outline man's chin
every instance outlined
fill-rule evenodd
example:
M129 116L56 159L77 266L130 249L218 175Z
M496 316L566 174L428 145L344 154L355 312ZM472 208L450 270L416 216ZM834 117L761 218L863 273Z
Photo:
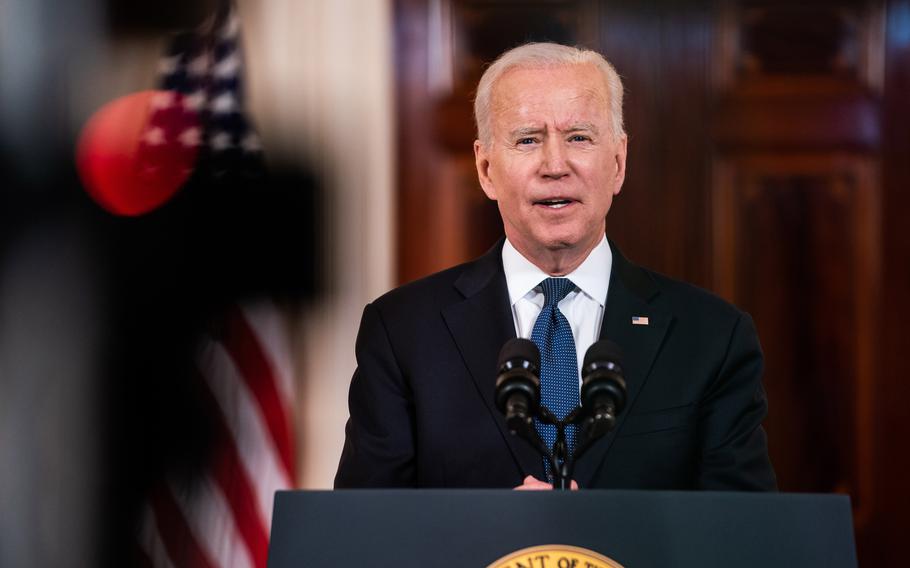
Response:
M547 251L553 253L558 253L573 250L578 248L578 243L575 241L564 239L562 240L557 240L546 242L542 248Z
M539 241L541 245L539 250L546 251L547 254L565 256L565 255L572 256L576 254L581 254L585 257L603 238L603 234L595 235L562 234L556 235L551 234L546 236L546 238Z
M511 236L507 233L513 245L521 252L533 255L562 255L589 248L591 244L589 235L585 235L578 231L558 231L550 230L545 232L529 233L519 233Z
M564 233L557 233L545 235L538 241L542 244L543 249L553 252L559 252L577 249L584 246L584 240L578 234Z

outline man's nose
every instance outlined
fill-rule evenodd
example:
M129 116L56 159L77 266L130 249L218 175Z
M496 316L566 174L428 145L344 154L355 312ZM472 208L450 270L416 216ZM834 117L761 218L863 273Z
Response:
M543 145L543 160L541 166L541 176L550 179L559 179L568 175L569 171L566 152L561 140L554 138L548 138Z

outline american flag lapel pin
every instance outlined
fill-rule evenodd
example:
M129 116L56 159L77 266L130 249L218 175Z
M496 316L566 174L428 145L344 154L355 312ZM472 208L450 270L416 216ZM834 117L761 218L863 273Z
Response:
M632 324L634 325L649 326L649 318L646 316L632 316Z

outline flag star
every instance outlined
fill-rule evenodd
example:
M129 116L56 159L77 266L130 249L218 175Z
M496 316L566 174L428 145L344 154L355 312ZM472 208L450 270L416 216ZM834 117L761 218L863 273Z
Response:
M216 114L228 114L235 111L237 107L236 101L230 92L224 92L216 97L211 104L211 110Z
M254 133L248 133L244 138L241 144L244 151L252 153L260 151L262 147L259 137Z
M178 139L182 145L189 147L198 146L201 140L201 130L197 127L193 127L185 130L179 135Z
M177 70L180 57L180 55L174 55L176 56L162 58L158 63L158 70L159 74L164 75L171 75Z
M152 96L150 103L152 108L157 110L169 108L173 104L174 98L174 93L171 91L161 91Z
M210 143L211 147L215 150L225 150L231 146L231 139L230 135L226 132L221 131L213 134L210 139Z
M235 50L221 60L215 65L213 70L214 76L220 79L228 79L236 76L240 68L240 58Z
M205 105L205 91L199 89L184 97L183 102L183 106L185 110L197 112Z
M165 142L165 133L163 129L159 127L152 127L146 131L143 137L143 141L150 146L154 146L163 145Z
M190 76L199 77L205 75L209 67L209 59L207 53L201 53L187 65L187 70Z

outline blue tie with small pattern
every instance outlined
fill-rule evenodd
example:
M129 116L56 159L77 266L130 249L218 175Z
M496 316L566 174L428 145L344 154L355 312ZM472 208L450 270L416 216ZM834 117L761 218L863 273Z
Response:
M545 297L545 303L536 321L530 338L539 348L541 355L540 377L541 381L541 403L561 420L579 404L578 364L575 345L572 330L567 319L558 308L558 303L576 286L568 278L547 278L540 283ZM556 439L557 432L555 426L541 423L537 420L536 427L547 446L551 449ZM566 443L570 455L574 447L575 435L575 425L566 427ZM549 460L544 459L546 474L549 479L552 475Z

